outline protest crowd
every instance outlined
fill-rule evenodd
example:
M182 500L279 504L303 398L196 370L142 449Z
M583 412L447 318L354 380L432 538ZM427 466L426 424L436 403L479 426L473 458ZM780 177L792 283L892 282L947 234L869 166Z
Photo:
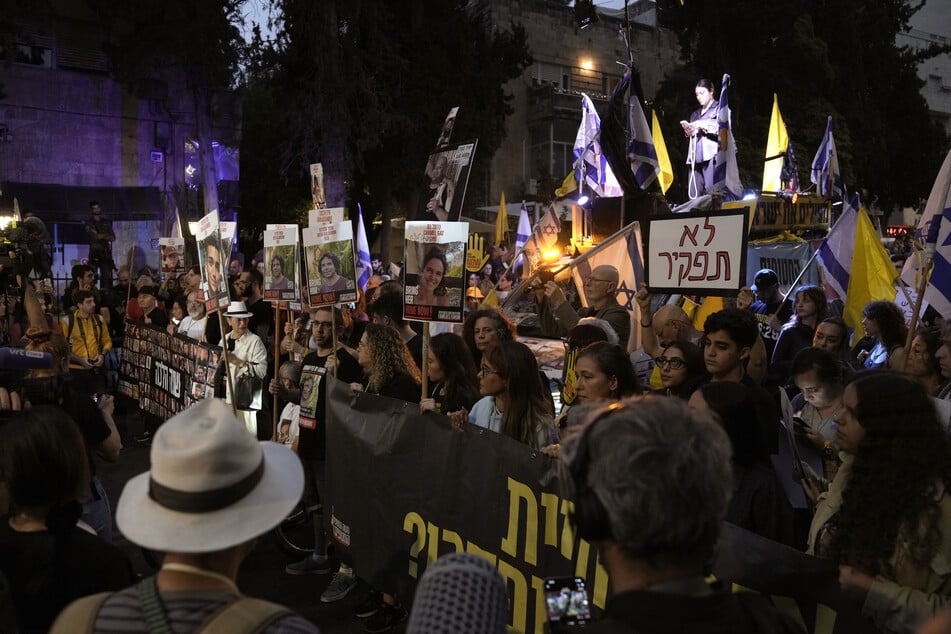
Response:
M315 632L318 627L283 606L243 596L236 583L239 567L259 539L297 510L310 521L311 551L295 561L272 563L289 575L312 575L314 602L351 601L360 628L368 632L497 631L530 623L543 604L554 632L563 616L582 620L569 631L640 632L803 632L803 623L768 599L780 590L733 593L731 582L759 589L722 563L762 549L818 570L832 581L842 621L850 609L866 631L912 633L951 604L951 324L934 308L907 316L892 299L875 298L861 306L861 330L850 313L850 298L825 285L783 286L777 271L763 267L704 313L663 289L651 288L629 262L589 257L556 269L501 239L478 249L464 231L436 240L407 222L405 261L391 264L351 234L350 221L326 221L334 230L298 243L297 225L275 226L251 259L240 255L216 213L202 219L194 263L174 244L163 245L160 266L136 269L111 261L109 225L93 203L89 224L92 263L77 263L61 298L44 277L18 276L19 292L6 309L0 436L0 619L21 633L198 631ZM401 431L374 429L366 407L421 428L453 452L438 459L463 464L472 458L467 442L489 443L524 463L542 500L537 526L568 508L564 532L545 524L545 540L560 536L562 550L596 557L588 588L545 585L533 604L505 585L515 575L457 525L438 533L461 552L436 562L436 545L417 585L419 548L410 553L410 515L390 517L372 488L341 498L344 478L398 479ZM97 476L98 464L123 460L122 447L131 444L150 446L150 470L129 480L118 499L111 499ZM138 579L127 555L113 543L116 534L160 556L156 573ZM388 526L344 522L350 503L392 520ZM419 482L427 490L476 491L478 482ZM511 521L477 508L458 510L492 525ZM452 594L467 582L486 590ZM448 505L477 504L473 499L440 499ZM483 464L486 481L496 476L494 464ZM774 573L762 564L752 577ZM404 538L392 551L392 532Z

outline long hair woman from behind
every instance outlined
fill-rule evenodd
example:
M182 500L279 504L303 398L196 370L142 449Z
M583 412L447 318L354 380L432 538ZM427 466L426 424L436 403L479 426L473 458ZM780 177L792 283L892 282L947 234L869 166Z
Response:
M460 336L450 333L442 333L432 337L428 351L427 371L428 377L432 384L430 397L421 401L422 411L431 410L444 413L457 411L461 409L471 409L480 396L476 369L468 348Z
M557 442L557 436L552 422L553 414L540 383L532 378L538 375L538 366L534 355L528 347L518 342L506 341L488 351L480 366L480 391L483 396L474 406L468 417L470 423L498 432L537 449Z
M863 612L883 632L909 631L939 608L947 604L951 589L951 571L946 564L951 558L951 448L922 384L899 373L879 370L860 374L845 388L842 410L838 416L837 445L852 460L844 460L828 492L819 497L810 533L810 548L818 554L831 556L840 566L840 583L845 591L860 600Z
M365 388L367 392L415 403L420 402L420 372L400 334L395 329L378 324L368 323L366 327L358 348L358 361L366 375Z
M9 508L0 525L0 570L10 582L21 633L46 632L59 612L74 599L101 591L120 590L134 581L130 561L119 549L77 525L82 509L79 500L89 491L89 472L84 443L77 427L61 409L39 406L18 414L0 428L0 481L7 491Z
M663 387L657 392L669 396L674 396L687 401L699 385L709 381L709 374L707 373L702 350L697 346L689 342L674 342L665 348L660 356L654 359L655 364L660 368L660 377Z

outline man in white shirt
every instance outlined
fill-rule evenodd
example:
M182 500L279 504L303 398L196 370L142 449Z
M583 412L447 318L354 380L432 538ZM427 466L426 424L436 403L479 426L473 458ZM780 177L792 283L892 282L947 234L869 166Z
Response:
M188 314L182 320L178 327L177 332L190 338L196 341L200 341L203 339L207 318L204 302L200 300L198 291L192 291L187 296L186 306Z

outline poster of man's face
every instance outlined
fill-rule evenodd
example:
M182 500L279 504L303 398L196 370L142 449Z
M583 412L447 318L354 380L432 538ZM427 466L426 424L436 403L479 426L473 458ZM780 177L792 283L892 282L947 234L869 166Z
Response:
M199 257L203 278L203 284L205 289L206 309L210 313L229 302L227 278L224 268L224 260L220 243L220 234L216 231L199 243Z

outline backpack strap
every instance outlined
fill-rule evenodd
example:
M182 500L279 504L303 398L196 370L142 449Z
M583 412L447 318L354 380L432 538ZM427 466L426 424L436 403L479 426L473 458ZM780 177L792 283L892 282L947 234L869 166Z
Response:
M281 605L259 599L244 597L224 607L208 618L200 628L196 629L196 633L205 634L255 634L263 631L274 622L283 617L294 614L291 610Z
M155 576L153 575L144 579L136 585L137 594L139 598L145 621L151 634L174 634L164 605L162 601L157 588Z
M109 597L114 594L110 592L104 592L80 598L68 605L58 616L50 630L50 634L74 634L78 633L93 634L96 619L102 606Z

